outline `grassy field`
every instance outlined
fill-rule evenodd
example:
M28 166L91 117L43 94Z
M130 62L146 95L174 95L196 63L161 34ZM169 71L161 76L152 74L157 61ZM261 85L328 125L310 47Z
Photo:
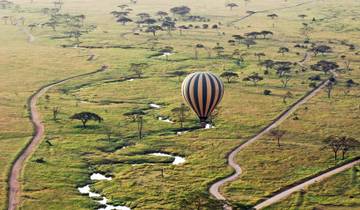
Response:
M192 14L204 16L211 19L209 25L221 23L220 29L195 29L172 32L171 37L165 31L159 32L156 39L151 33L140 32L139 36L133 35L134 23L121 26L110 14L123 1L104 1L64 1L62 13L86 14L86 24L97 24L95 30L81 37L82 46L109 46L101 49L63 48L59 46L73 43L68 39L53 39L67 30L61 27L55 32L48 28L35 28L31 33L35 38L34 42L28 43L21 27L1 24L0 69L1 109L4 114L0 119L0 165L2 173L0 179L0 203L3 208L6 202L6 178L11 162L28 140L32 132L25 105L28 97L41 86L69 76L92 71L103 65L110 66L106 71L93 76L75 79L52 89L38 102L46 129L45 139L51 141L52 147L44 141L26 165L24 173L21 209L93 209L98 205L95 201L79 193L77 188L91 183L92 189L106 196L113 204L124 205L137 209L180 209L180 204L192 192L200 191L205 192L212 182L231 173L231 169L227 168L225 157L228 151L260 130L297 99L310 90L308 78L319 73L312 71L300 72L300 65L293 68L297 71L287 88L283 88L278 77L272 72L256 86L240 81L254 71L263 75L264 70L253 53L266 53L265 59L299 62L304 58L306 50L292 47L298 43L303 43L304 38L300 31L303 21L311 24L314 29L310 34L311 42L329 44L334 52L328 55L313 57L304 66L308 66L322 59L335 60L344 68L340 55L345 54L352 60L353 71L341 74L339 85L335 87L332 100L323 93L306 104L307 109L298 110L299 121L290 119L280 127L288 132L282 141L283 146L278 150L274 141L266 137L240 153L237 158L245 173L239 179L222 189L232 202L241 205L251 205L268 194L291 183L334 165L331 151L319 149L324 145L320 142L330 134L347 134L355 137L359 136L357 125L359 120L358 99L360 92L357 87L347 96L343 95L344 82L350 78L360 82L358 56L341 43L343 39L360 46L357 36L359 25L357 20L359 5L351 1L339 6L336 1L330 1L325 5L319 1L297 7L260 13L229 26L227 24L245 15L247 10L257 11L272 8L279 8L303 2L274 0L268 1L253 0L249 3L239 2L240 7L231 11L218 1L169 1L161 0L140 2L131 6L134 10L130 16L134 18L136 13L147 12L152 15L159 10L168 11L172 6L187 5L192 8ZM215 129L193 131L180 136L175 134L180 125L158 121L158 116L169 116L176 121L171 109L180 105L182 101L178 79L168 77L168 73L176 70L195 71L212 71L218 75L229 68L241 75L237 82L225 84L225 95ZM49 1L39 0L31 4L27 1L16 1L23 11L0 10L8 14L26 17L26 24L45 22L49 17L40 13L41 8L53 6ZM256 45L247 49L245 45L230 45L228 41L232 35L270 29L274 34L270 39L258 39ZM199 42L212 49L218 43L225 48L224 55L230 55L236 49L246 52L245 61L240 67L232 56L218 57L214 51L210 59L205 49L199 49L199 59L194 59L194 46ZM146 137L139 141L136 136L136 124L122 115L132 109L141 109L146 112L144 128ZM80 123L69 119L72 114L83 111L95 112L105 119L101 124L91 124L88 129L81 128ZM149 66L141 79L125 80L133 74L128 71L130 63L147 62ZM152 152L163 152L185 157L186 161L184 165L171 165L173 158L150 156ZM91 182L89 175L94 172L100 172L113 177L112 181ZM172 46L176 52L168 59L156 56L159 50L166 46ZM195 115L190 113L184 127L189 128L197 125ZM281 97L289 90L294 96L286 105ZM53 107L60 107L59 120L52 120ZM284 55L277 53L278 47L288 47L291 52ZM203 25L201 22L179 22L178 25ZM162 109L149 109L149 103L161 104ZM275 11L280 17L274 20L265 16ZM293 197L278 205L293 205ZM262 93L266 89L272 90L272 95L266 96ZM330 180L326 185L336 188L337 184ZM350 152L349 157L358 156L360 152ZM308 17L303 20L297 15L305 13ZM106 135L110 128L112 136L109 141ZM95 55L95 60L87 61L89 55ZM321 20L311 23L312 16ZM335 205L342 205L340 198ZM46 162L39 163L40 158Z
M359 178L359 167L355 167L352 169L337 175L321 183L312 186L304 192L292 195L292 196L268 209L315 209L313 208L322 209L329 209L333 210L338 209L350 210L359 208L360 199L359 190L358 192L359 186L358 180Z

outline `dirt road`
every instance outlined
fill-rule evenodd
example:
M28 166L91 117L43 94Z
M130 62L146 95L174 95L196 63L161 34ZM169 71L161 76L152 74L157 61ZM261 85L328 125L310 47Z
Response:
M29 143L20 153L12 166L9 179L8 180L9 189L8 194L8 210L16 210L20 202L21 178L21 173L23 169L24 165L26 161L36 149L41 142L44 135L45 131L44 125L42 123L39 111L37 109L36 105L39 98L52 87L59 85L73 79L81 77L93 75L94 74L105 70L101 69L92 72L70 77L50 84L45 86L41 88L32 95L29 100L29 104L30 118L34 126L34 134Z
M354 161L349 163L343 166L337 168L321 175L307 181L291 188L280 193L258 204L253 208L256 209L262 209L273 204L278 202L283 199L289 196L293 193L301 190L315 183L323 181L325 179L349 169L358 164L360 164L360 160L356 160Z

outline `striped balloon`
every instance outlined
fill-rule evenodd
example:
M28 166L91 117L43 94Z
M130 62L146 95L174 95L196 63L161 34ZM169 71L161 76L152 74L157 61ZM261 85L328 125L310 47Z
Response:
M182 94L185 100L190 106L198 116L201 122L204 123L222 99L224 92L224 86L222 81L215 75L209 72L197 72L191 74L186 77L182 84Z

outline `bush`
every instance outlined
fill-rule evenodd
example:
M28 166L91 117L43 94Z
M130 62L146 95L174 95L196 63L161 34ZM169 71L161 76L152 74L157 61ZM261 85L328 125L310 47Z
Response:
M309 77L309 80L314 81L320 81L321 80L321 76L319 75L316 75Z
M272 91L270 90L266 90L268 89L264 90L264 95L271 95L272 93Z

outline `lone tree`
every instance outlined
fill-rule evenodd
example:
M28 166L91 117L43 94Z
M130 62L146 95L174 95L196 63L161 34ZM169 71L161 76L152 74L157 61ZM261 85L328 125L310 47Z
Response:
M329 79L329 80L325 86L325 89L327 93L328 98L331 98L332 89L333 90L336 83L336 82L335 78L333 78Z
M96 121L100 123L103 121L103 118L102 118L98 115L94 113L90 112L80 112L82 113L77 113L70 117L70 119L75 120L80 120L82 122L83 126L83 128L87 128L86 127L87 122L93 120L91 121Z
M177 117L178 119L179 124L180 122L180 128L183 128L183 123L185 122L186 118L187 112L190 111L188 107L183 103L181 103L180 107L177 107L171 110Z
M227 82L229 83L233 82L231 81L234 80L238 78L239 78L239 76L236 72L230 71L227 71L223 72L220 76L220 77L225 78L226 78Z
M144 74L143 70L147 68L149 65L146 63L132 63L131 65L130 63L130 67L129 71L133 72L138 78L142 78L140 77Z
M274 129L270 131L270 135L277 140L277 144L279 148L281 146L280 143L281 138L287 133L285 132L287 131L278 129Z
M230 3L226 4L226 7L229 7L231 11L234 7L238 7L239 6L235 3Z
M255 73L253 73L247 77L244 78L243 81L249 81L251 82L256 86L258 82L263 80L264 78L257 73L253 72Z

